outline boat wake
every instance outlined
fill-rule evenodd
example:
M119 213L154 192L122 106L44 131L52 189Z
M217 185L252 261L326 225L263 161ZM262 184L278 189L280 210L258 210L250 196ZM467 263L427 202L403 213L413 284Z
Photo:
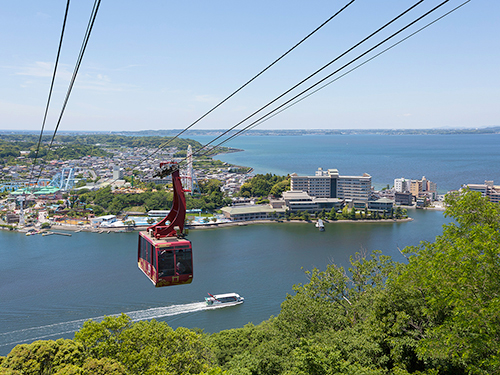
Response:
M59 336L76 332L83 326L84 322L91 319L98 322L103 320L106 316L94 317L96 318L81 319L68 322L59 323L13 331L4 333L0 333L0 347L6 346L10 346L42 339L48 339L55 336ZM190 313L205 310L207 305L203 302L193 303L152 308L143 310L128 312L126 313L134 322L144 320L155 319L182 314ZM113 314L112 316L118 316L121 314Z

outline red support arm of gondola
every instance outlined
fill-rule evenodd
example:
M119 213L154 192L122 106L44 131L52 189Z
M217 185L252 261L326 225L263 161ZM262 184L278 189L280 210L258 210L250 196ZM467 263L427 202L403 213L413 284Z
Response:
M183 233L186 213L186 202L179 171L178 169L172 173L173 191L173 205L168 215L158 223L147 228L148 233L151 229L151 233L155 238L170 237L174 237L178 235L178 232Z

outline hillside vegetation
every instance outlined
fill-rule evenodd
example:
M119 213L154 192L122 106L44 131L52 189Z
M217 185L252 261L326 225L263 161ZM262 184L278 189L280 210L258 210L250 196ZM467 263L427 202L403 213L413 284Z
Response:
M174 330L165 323L154 321L133 323L127 316L108 317L102 322L88 321L72 340L42 341L16 346L7 357L0 357L0 374L295 374L451 374L499 374L500 368L500 206L473 192L449 194L446 215L454 219L454 223L443 225L443 233L434 241L403 249L408 261L401 264L378 252L365 256L358 254L352 258L348 270L333 264L322 270L314 269L308 272L310 282L294 286L295 294L287 296L278 315L260 324L208 334L182 328Z
M88 155L98 157L110 157L113 155L106 149L113 148L144 148L152 150L158 148L164 148L168 145L169 148L175 148L179 150L175 157L185 157L188 145L193 146L193 153L204 146L200 143L191 139L154 136L143 137L139 136L130 136L103 134L86 134L84 135L59 135L55 137L54 142L50 151L48 149L51 140L51 136L46 135L42 137L42 141L38 153L38 157L45 160L63 160L78 159ZM0 134L0 157L6 159L17 158L21 155L21 151L30 151L26 158L32 159L36 156L36 152L39 139L39 135L35 134L30 134L19 133L15 134ZM212 150L211 146L202 152L208 157L215 155L219 153L229 152L234 150L227 147L217 147Z

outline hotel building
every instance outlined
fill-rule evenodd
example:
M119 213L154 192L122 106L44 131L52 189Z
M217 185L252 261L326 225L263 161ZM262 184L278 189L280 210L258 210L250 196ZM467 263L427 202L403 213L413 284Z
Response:
M291 174L291 191L303 191L308 193L311 197L322 198L334 198L361 201L368 201L371 190L371 176L365 173L361 176L340 176L337 169L329 169L325 172L320 167L316 172L314 176L299 176L295 173Z
M496 203L500 203L500 186L495 186L493 181L485 181L485 183L483 184L467 184L466 187L467 187L472 191L477 191L481 193L483 197L487 196L491 202Z

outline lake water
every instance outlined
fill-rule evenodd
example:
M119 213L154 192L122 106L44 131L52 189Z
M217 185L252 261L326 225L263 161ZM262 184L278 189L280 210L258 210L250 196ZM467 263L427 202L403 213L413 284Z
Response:
M243 149L246 151L223 155L219 155L218 159L234 164L253 167L256 173L271 173L283 175L295 172L301 175L312 175L321 166L324 170L334 168L339 170L340 175L361 175L366 172L372 176L372 183L377 189L388 185L393 186L395 178L420 179L424 176L437 184L440 193L458 189L465 183L482 183L486 180L496 180L500 185L500 133L490 135L409 135L399 136L377 135L285 136L240 136L228 142L225 146ZM212 137L192 137L204 144L212 140Z
M58 236L26 236L0 230L0 355L5 355L17 344L42 339L70 338L86 319L95 318L126 312L135 320L156 318L167 322L173 327L202 328L209 332L238 327L250 322L257 324L279 313L281 303L292 290L293 284L307 282L304 271L316 267L322 269L330 262L346 265L350 256L360 251L369 252L378 249L400 261L404 260L397 249L416 244L423 240L433 241L446 220L440 211L411 210L409 215L416 220L405 223L326 223L326 232L319 232L313 224L282 223L191 231L189 235L194 251L194 280L191 285L161 288L155 288L137 267L137 233L73 233L72 237ZM312 174L318 167L339 169L341 174L370 173L377 184L392 184L394 177L420 178L423 174L444 190L455 189L465 182L481 182L485 179L499 179L500 158L497 146L500 136L418 136L242 137L228 146L243 148L247 151L221 156L226 161L254 167L257 173L289 173ZM202 302L207 293L237 292L246 298L244 305L205 311Z

